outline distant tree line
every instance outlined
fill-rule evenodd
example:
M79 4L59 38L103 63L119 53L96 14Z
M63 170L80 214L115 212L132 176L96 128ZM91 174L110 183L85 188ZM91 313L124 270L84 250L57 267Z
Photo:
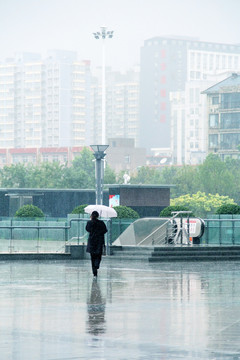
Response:
M171 190L171 198L173 199L187 194L192 195L200 192L214 195L227 196L240 205L240 159L232 159L228 158L223 162L218 155L213 154L209 154L202 164L194 166L188 165L180 166L166 166L157 169L144 167L140 168L136 176L131 178L131 184L170 184L175 185Z
M73 162L71 166L61 164L58 162L43 162L37 165L30 163L25 165L25 164L20 163L9 166L4 166L4 168L0 170L0 186L10 188L46 188L91 189L95 187L95 166L94 157L92 153L89 149L85 148L81 152L80 156L73 160ZM106 165L105 174L105 183L115 183L115 173Z
M165 166L158 168L152 168L148 166L140 167L135 175L131 175L130 183L132 184L175 185L171 190L171 198L173 199L188 194L190 196L199 192L214 195L227 196L240 205L240 159L227 159L223 162L216 154L209 154L202 164L195 166L188 165L180 166ZM84 148L79 157L73 160L72 166L62 165L58 162L49 163L45 162L36 165L32 164L18 164L7 166L0 170L0 186L10 188L57 188L86 189L95 187L95 164L92 152L88 149ZM104 184L123 183L123 172L117 174L107 165L105 169Z

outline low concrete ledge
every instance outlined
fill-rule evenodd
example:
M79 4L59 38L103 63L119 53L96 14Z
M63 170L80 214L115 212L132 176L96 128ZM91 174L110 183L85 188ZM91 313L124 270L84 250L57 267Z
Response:
M18 260L43 260L41 261L48 260L73 260L80 259L78 260L90 259L90 255L86 252L86 245L67 245L65 248L65 253L33 253L29 252L21 253L0 253L0 261L4 261L9 260L7 261Z
M90 257L89 253L86 252L87 246L85 245L66 245L65 250L66 253L70 255L72 259L90 259Z
M70 254L60 253L62 254L52 253L0 253L0 261L4 261L9 260L7 261L18 260L70 260L72 259Z

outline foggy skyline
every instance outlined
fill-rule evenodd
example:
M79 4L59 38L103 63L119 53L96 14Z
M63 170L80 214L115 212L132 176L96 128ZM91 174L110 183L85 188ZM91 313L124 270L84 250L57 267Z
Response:
M209 41L223 43L240 43L240 38L238 14L240 10L240 0L204 0L200 2L195 0L129 0L116 1L106 0L99 1L95 0L86 2L82 0L24 0L20 1L16 0L0 1L0 59L13 56L17 52L39 52L44 56L48 50L55 49L77 51L80 59L90 59L93 67L101 66L101 41L94 39L92 33L99 30L100 26L107 26L109 30L114 30L114 38L107 41L107 64L116 70L125 70L140 63L140 49L146 39L157 36L178 36L195 37L202 41Z

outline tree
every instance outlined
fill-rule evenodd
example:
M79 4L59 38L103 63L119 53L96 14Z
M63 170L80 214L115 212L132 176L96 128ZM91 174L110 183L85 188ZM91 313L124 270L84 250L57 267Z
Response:
M58 162L44 162L36 165L30 164L25 165L23 164L16 164L9 166L4 166L4 168L0 170L0 186L11 188L25 188L29 187L34 188L73 188L71 189L79 188L84 189L95 188L95 166L94 157L92 151L84 147L79 156L74 159L72 165L69 167ZM116 182L116 176L113 170L107 165L105 171L105 183L111 184Z
M29 185L28 184L28 178L27 180L28 175L27 168L22 164L13 164L9 166L4 165L3 169L0 169L0 176L1 186L4 187L20 188L24 188Z
M44 214L41 209L40 210L37 206L31 205L24 205L16 212L15 216L21 218L36 218L34 217L40 218L44 217Z
M189 208L195 215L201 217L205 217L210 213L215 213L216 209L225 204L234 204L234 200L229 198L228 196L221 196L218 194L209 194L207 195L203 192L200 192L200 191L195 194L190 195L190 194L183 195L177 198L171 200L171 205L174 206L178 205L181 206L185 206Z
M159 169L152 168L148 166L141 166L143 167L139 167L139 168L136 175L134 176L133 174L131 177L131 184L156 184L160 183L160 173Z
M187 194L187 193L192 194L198 191L200 186L200 181L198 171L198 167L195 166L185 165L181 167L180 167L176 173L174 179L174 183L177 187L172 189L172 196L174 197L182 195Z
M178 172L179 170L180 169L175 166L169 166L165 167L165 166L159 169L160 173L160 179L159 177L160 184L170 185L171 184L176 184L175 180Z
M32 166L31 168L28 168L29 174L29 182L31 187L36 188L60 188L64 187L64 172L67 166L63 165L62 165L58 162L44 162L36 166Z
M107 164L104 171L104 183L107 184L115 184L116 182L116 175L113 169L112 170L108 164Z
M65 172L65 187L74 189L75 188L87 189L88 188L95 188L95 165L93 153L87 148L84 148L81 152L79 156L74 159L71 167L67 168Z
M229 195L229 189L234 187L234 181L235 183L234 177L231 171L230 172L227 166L226 167L226 162L222 161L218 155L213 154L209 154L205 160L203 164L199 165L199 189L207 193L216 194Z

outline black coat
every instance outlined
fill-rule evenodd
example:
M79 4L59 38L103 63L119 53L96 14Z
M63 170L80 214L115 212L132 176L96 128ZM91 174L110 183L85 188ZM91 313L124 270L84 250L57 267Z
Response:
M88 231L89 233L87 248L87 252L97 255L102 255L103 246L105 245L104 236L104 235L107 231L107 229L105 224L102 220L94 219L96 220L91 220L87 222L86 229L87 233Z

